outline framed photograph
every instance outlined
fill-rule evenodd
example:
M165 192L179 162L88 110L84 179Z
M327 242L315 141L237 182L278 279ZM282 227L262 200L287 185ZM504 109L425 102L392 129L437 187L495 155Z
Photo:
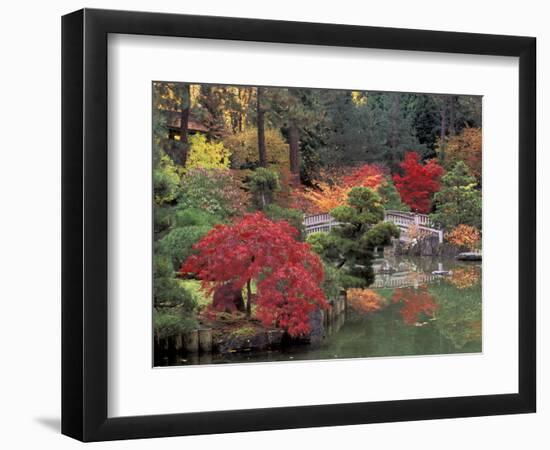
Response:
M62 260L62 433L83 441L93 441L536 412L536 155L536 38L342 25L83 9L63 17L62 26Z

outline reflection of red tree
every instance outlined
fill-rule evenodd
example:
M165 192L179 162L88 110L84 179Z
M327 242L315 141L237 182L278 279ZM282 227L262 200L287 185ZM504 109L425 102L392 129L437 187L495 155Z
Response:
M406 288L396 289L392 297L392 302L397 303L401 302L403 306L400 311L403 321L408 325L412 325L416 323L422 313L428 316L432 317L438 308L438 305L428 291L426 286L417 289L411 288Z

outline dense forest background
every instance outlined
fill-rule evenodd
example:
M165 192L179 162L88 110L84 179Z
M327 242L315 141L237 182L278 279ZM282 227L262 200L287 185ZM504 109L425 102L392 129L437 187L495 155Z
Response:
M170 138L163 128L169 128L178 141L156 146L157 152L162 149L178 164L185 167L193 142L188 141L192 133L203 133L208 142L220 142L230 151L229 166L233 169L252 169L288 159L289 169L295 179L307 185L313 183L322 168L337 168L368 162L386 165L392 171L396 171L406 151L415 151L425 160L438 156L443 161L445 142L462 133L465 128L481 128L481 97L470 96L383 92L349 91L323 89L232 86L158 82L153 84L155 121L159 137Z

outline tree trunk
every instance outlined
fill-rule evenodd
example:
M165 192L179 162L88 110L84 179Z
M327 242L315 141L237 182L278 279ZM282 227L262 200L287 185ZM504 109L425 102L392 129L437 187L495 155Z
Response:
M450 136L454 136L456 132L455 129L455 96L450 96L448 100L449 100L449 134Z
M300 173L299 150L299 132L297 126L292 120L289 125L288 137L289 141L289 155L290 163L291 179L295 184L299 184L300 180Z
M440 137L441 145L443 145L446 134L447 112L447 100L448 99L444 98L441 105L440 116L441 121L440 124Z
M246 286L247 288L247 294L246 313L246 317L249 318L251 317L251 306L252 300L251 283L250 278L247 282Z
M389 144L392 151L390 157L391 165L397 158L397 149L399 145L399 135L401 108L401 95L395 92L392 96L392 100L390 114L390 127Z
M190 88L189 84L182 84L182 102L180 116L180 127L179 132L180 136L180 140L178 144L179 147L178 158L180 164L185 167L188 155L188 124L190 112Z
M259 87L257 89L257 122L258 144L259 162L259 166L263 167L267 167L267 160L265 142L265 131L264 116L265 112L261 105L261 101L263 92L263 88Z

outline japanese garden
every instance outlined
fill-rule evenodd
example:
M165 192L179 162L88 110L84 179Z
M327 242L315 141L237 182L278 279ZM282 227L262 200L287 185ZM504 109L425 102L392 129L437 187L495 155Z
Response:
M481 262L482 258L482 99L478 96L303 88L216 85L179 82L153 82L152 87L153 146L153 297L152 301L154 366L161 366L468 353L481 352L482 330Z

